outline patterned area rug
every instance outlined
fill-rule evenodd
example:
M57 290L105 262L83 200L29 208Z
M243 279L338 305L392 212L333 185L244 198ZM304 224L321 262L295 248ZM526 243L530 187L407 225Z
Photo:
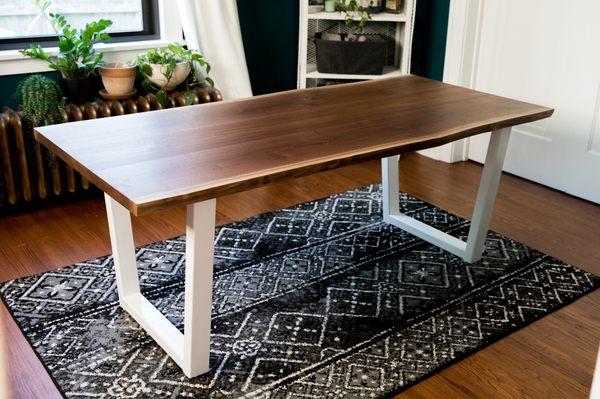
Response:
M217 230L212 331L211 372L189 381L169 358L118 305L111 257L104 257L69 266L56 271L3 283L0 290L8 307L63 393L68 397L84 396L106 398L249 398L272 399L389 397L431 374L588 293L600 285L599 278L500 235L489 233L484 259L472 265L381 221L381 193L378 184L227 225ZM171 320L182 330L184 257L185 241L182 237L138 248L137 256L144 293ZM465 240L469 222L402 193L401 211Z

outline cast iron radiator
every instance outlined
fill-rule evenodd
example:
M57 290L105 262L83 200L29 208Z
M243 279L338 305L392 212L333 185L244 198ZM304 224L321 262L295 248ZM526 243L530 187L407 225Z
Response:
M33 138L33 133L26 127L20 111L4 108L0 116L0 211L15 209L25 205L33 205L83 193L88 192L91 186L89 181L50 153ZM64 122L76 121L158 110L163 108L153 93L122 101L106 101L98 99L81 105L68 104L63 115ZM196 95L192 104L198 104L221 101L222 97L220 91L208 86L200 86L195 88ZM186 106L184 92L176 91L168 94L167 108Z

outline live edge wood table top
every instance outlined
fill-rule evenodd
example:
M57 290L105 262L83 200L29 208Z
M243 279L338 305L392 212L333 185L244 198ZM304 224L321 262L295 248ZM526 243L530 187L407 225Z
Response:
M229 101L35 128L36 139L135 215L145 214L168 207L193 203L252 188L277 180L305 175L357 162L435 146L480 133L550 117L552 109L479 92L409 75L401 77L319 88L296 90L235 101Z

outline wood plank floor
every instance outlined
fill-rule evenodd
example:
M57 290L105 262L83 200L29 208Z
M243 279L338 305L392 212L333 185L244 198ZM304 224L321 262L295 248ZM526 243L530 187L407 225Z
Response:
M600 289L494 344L405 391L400 398L588 398L600 334ZM510 175L503 175L491 228L495 230L588 271L600 275L600 207ZM105 255L111 251L103 201L99 198L0 218L0 281L48 271L79 261ZM319 198L380 180L379 162L369 162L224 197L218 200L217 223L222 224L264 212ZM401 190L464 217L471 217L481 166L471 162L446 164L413 154L402 158L400 165ZM0 327L6 343L0 342L0 350L6 347L7 368L14 398L59 398L60 394L4 306L0 305ZM182 234L184 230L185 209L178 208L139 218L134 221L135 238L138 245Z

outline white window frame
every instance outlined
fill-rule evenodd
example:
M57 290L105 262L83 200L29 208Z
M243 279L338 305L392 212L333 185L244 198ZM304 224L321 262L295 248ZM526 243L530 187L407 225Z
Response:
M101 43L96 46L97 49L105 53L105 60L108 62L123 61L134 61L137 55L153 48L165 47L167 44L175 42L184 44L182 29L175 1L159 0L159 20L160 38L155 40L137 41L114 43ZM46 62L39 60L29 58L20 54L18 50L5 50L0 52L0 76L31 73L35 73L51 71ZM58 47L44 48L47 53L53 55L58 53Z

